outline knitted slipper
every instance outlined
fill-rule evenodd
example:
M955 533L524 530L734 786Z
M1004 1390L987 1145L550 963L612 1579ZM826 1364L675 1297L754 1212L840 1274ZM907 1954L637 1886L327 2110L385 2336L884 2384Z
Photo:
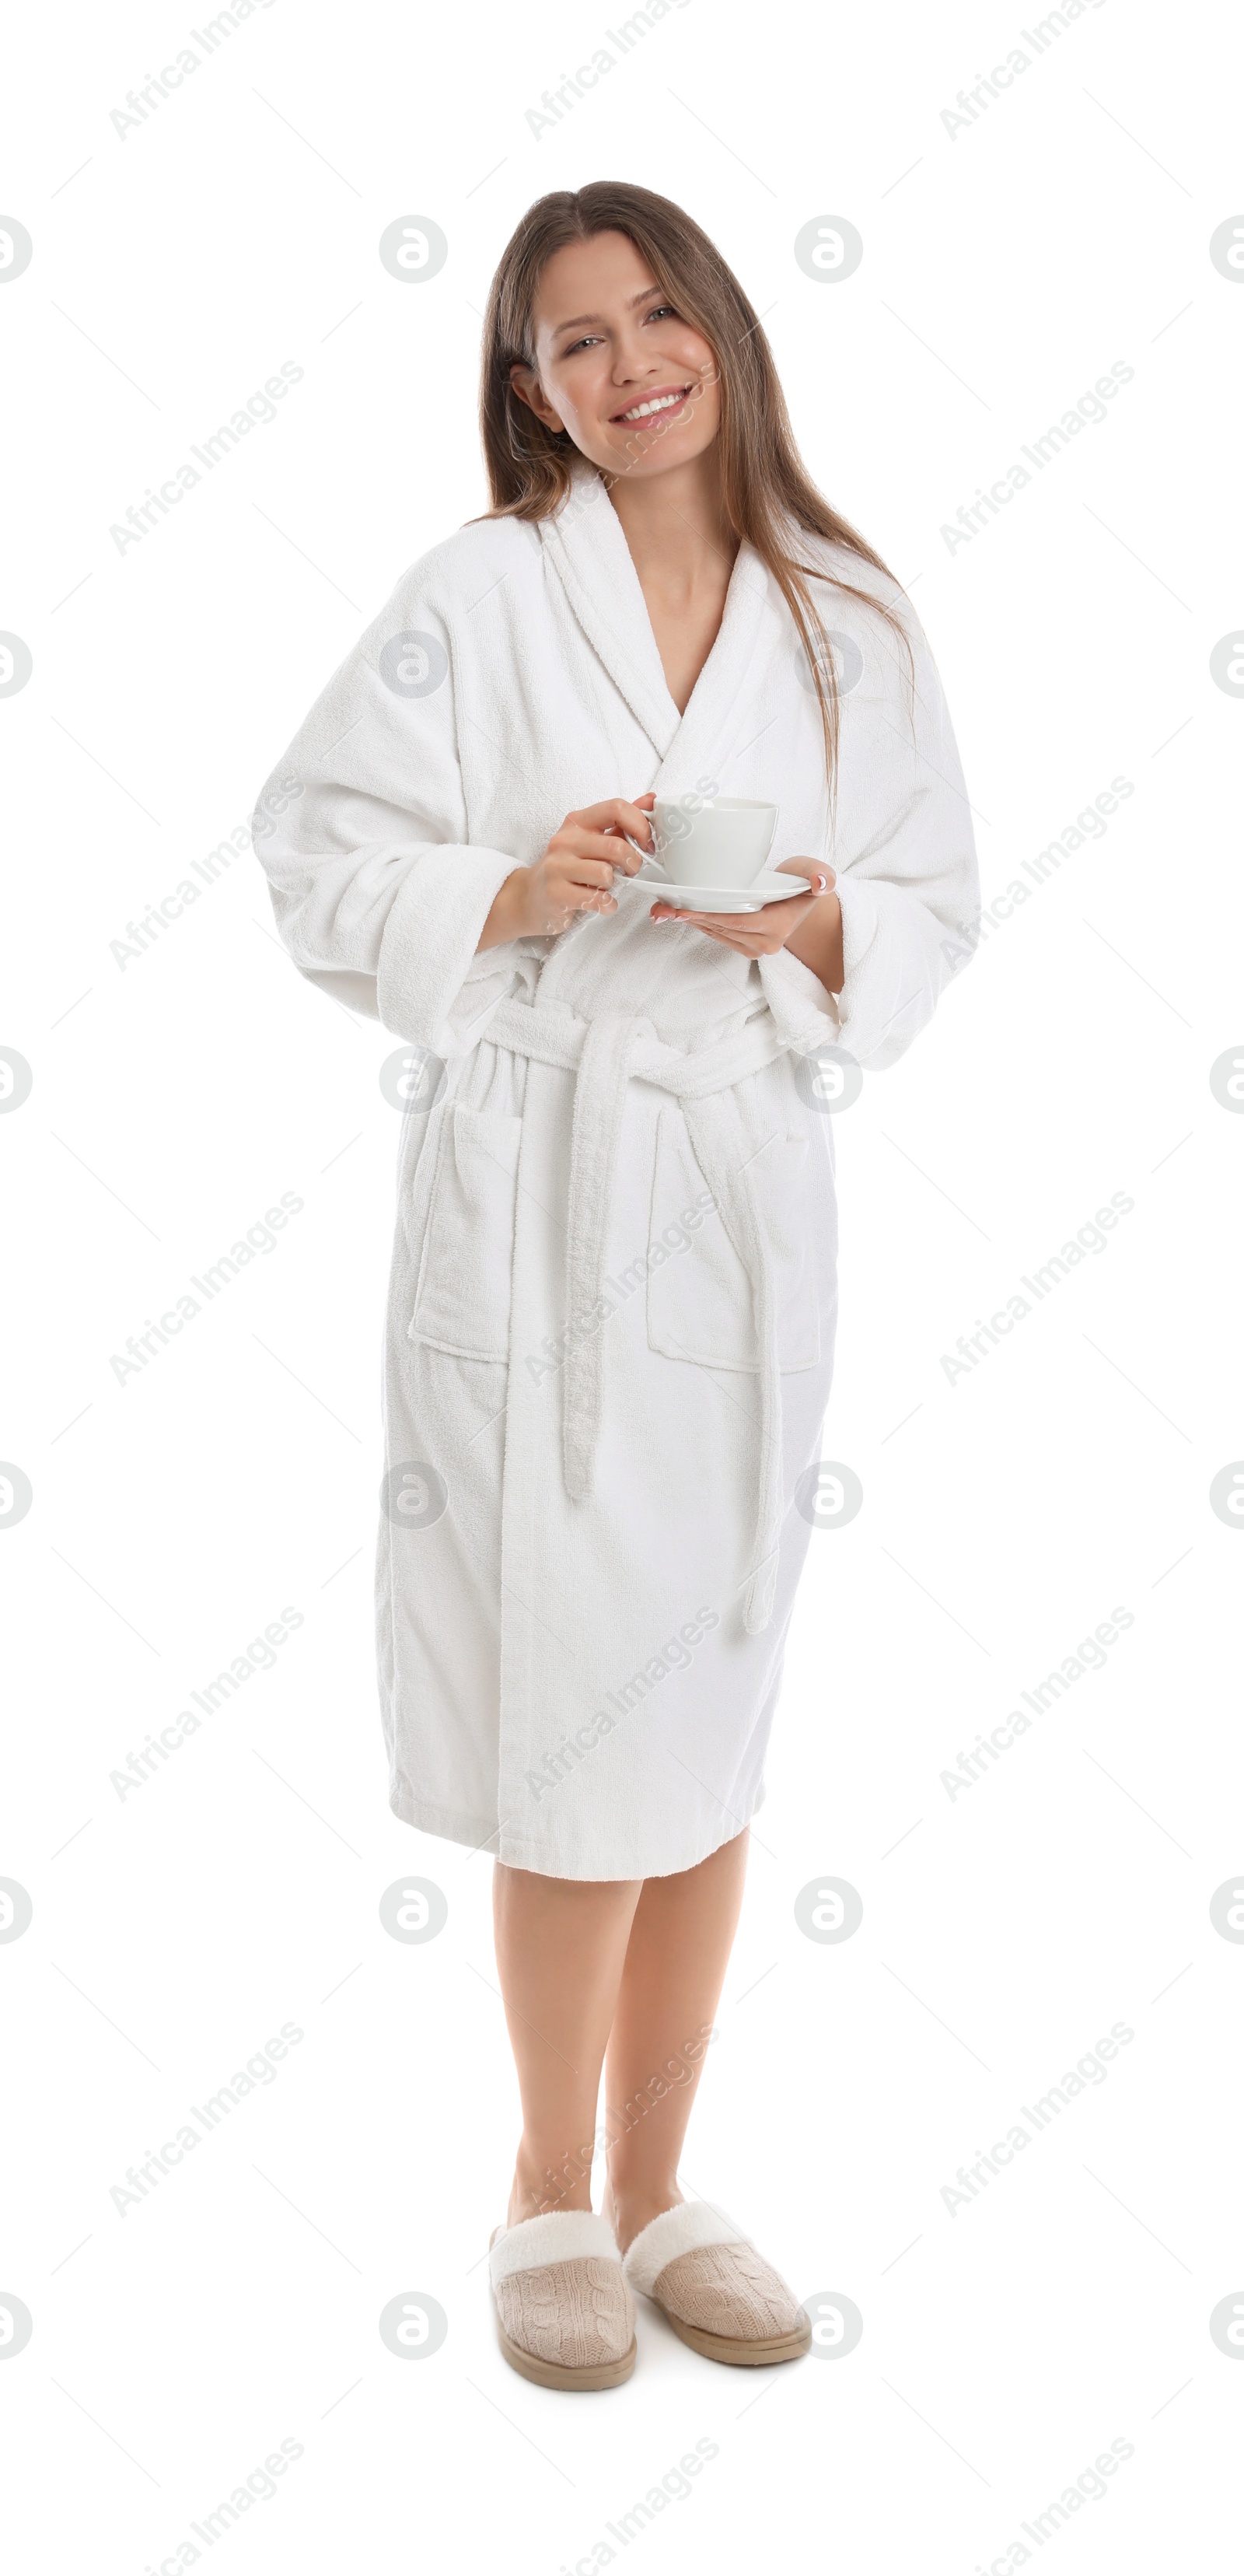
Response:
M547 2212L509 2228L496 2228L490 2242L489 2263L501 2350L509 2365L528 2380L548 2389L597 2390L619 2385L631 2376L636 2357L634 2305L611 2226L595 2212Z
M798 2357L810 2349L812 2323L779 2275L724 2213L701 2200L674 2205L650 2222L633 2240L622 2265L628 2282L659 2305L675 2333L695 2351L716 2361L737 2365L770 2364Z

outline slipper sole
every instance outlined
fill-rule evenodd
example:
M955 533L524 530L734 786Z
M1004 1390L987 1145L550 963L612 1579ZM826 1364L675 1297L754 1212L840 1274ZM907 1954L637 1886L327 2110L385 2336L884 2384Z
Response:
M565 2366L549 2362L528 2352L509 2337L497 2312L498 2341L504 2358L519 2375L541 2387L571 2391L594 2391L618 2386L628 2380L635 2368L638 2345L634 2336L628 2352L612 2362L597 2365Z
M744 2339L717 2335L690 2324L656 2301L672 2330L688 2346L704 2357L732 2366L764 2366L798 2358L807 2353L811 2343L811 2321L805 2317L802 2325L781 2336L759 2339Z

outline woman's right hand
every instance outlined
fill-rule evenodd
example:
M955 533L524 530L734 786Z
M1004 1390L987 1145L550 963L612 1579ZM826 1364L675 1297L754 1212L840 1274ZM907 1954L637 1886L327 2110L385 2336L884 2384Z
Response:
M503 883L488 914L477 946L480 951L523 937L561 934L578 912L609 914L618 909L612 890L616 868L629 876L638 872L643 858L654 846L650 814L655 797L650 793L632 802L617 797L569 814L552 837L542 858L530 866L518 866Z

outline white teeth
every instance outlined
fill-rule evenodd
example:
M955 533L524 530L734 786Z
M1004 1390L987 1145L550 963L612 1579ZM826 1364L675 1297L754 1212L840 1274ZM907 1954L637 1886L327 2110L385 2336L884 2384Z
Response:
M678 393L635 406L620 416L625 422L635 421L680 404L686 399L685 393Z

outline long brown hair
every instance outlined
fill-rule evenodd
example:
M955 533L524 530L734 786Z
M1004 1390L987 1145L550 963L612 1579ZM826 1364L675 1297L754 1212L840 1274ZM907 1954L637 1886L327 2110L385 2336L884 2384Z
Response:
M718 438L724 507L735 535L749 543L781 589L807 658L820 710L832 811L839 727L838 689L828 635L808 587L808 578L832 579L836 588L873 608L903 641L911 668L910 644L900 619L868 591L797 561L788 548L789 523L848 551L893 581L895 576L860 534L831 508L809 478L798 451L773 356L759 319L728 263L694 220L670 200L630 183L597 181L576 192L553 191L529 207L502 255L490 291L482 348L480 423L493 506L486 517L509 515L535 522L552 514L571 490L574 447L567 433L548 430L509 380L515 363L537 371L533 319L540 276L550 258L563 248L609 230L623 233L650 265L655 283L713 349L721 406Z

